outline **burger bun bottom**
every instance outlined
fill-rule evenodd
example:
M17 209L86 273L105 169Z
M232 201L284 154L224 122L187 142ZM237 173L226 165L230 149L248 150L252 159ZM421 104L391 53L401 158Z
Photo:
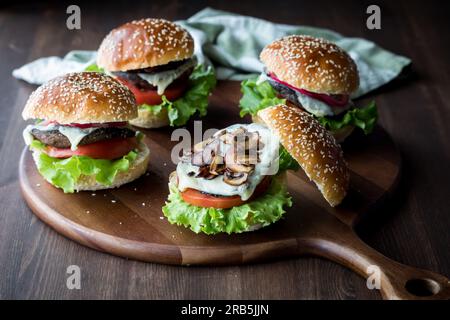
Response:
M86 175L81 175L74 188L77 191L93 191L98 190L111 189L119 187L127 183L131 182L135 180L145 173L147 169L150 157L150 151L146 145L142 141L138 147L138 154L136 158L130 166L126 172L119 172L116 176L112 184L108 186L98 183L93 175L88 176ZM33 158L36 164L38 163L41 152L34 149L33 154Z
M150 109L141 106L138 110L138 117L129 121L129 123L137 127L145 128L147 129L164 127L169 125L169 121L167 108L162 108L161 112L157 114L153 113Z

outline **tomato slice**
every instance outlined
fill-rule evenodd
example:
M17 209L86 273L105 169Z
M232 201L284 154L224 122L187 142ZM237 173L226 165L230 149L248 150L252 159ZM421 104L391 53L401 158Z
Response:
M135 97L138 105L145 104L152 105L158 105L162 103L162 96L158 95L156 90L143 90L137 87L129 81L123 78L118 77L117 79L131 90ZM167 87L163 94L170 101L176 100L183 95L187 88L187 81L176 81Z
M200 207L206 207L213 208L226 209L241 205L247 202L247 201L243 201L239 195L233 196L220 196L203 193L197 190L190 188L181 193L181 195L184 201L192 205ZM270 185L271 179L269 176L266 176L255 189L254 193L248 201L250 201L256 198L262 194L267 190Z
M84 145L79 145L76 150L72 150L69 148L57 148L50 146L46 147L45 151L50 157L59 158L68 158L75 155L80 156L87 156L96 159L108 159L110 160L122 157L137 147L137 141L135 137L129 138L118 138L101 141L90 144Z

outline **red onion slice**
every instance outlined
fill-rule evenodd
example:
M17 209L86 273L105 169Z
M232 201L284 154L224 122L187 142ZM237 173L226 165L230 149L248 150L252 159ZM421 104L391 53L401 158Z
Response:
M325 94L316 93L308 91L308 90L297 88L277 78L274 74L270 73L268 75L275 81L290 88L291 89L310 97L323 102L331 106L336 107L344 107L348 105L349 101L349 95L339 95L339 98Z

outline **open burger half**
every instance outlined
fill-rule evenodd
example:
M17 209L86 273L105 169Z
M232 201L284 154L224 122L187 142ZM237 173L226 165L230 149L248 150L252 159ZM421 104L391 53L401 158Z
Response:
M194 40L187 30L172 22L162 19L147 18L130 22L112 30L105 38L98 49L97 65L88 67L88 71L95 70L105 72L114 77L127 86L135 96L139 107L137 118L129 122L134 125L145 128L156 128L169 125L174 126L183 126L196 112L200 116L206 115L209 96L216 83L215 75L213 69L197 63L194 53Z
M286 102L294 105L313 115L323 126L333 134L338 142L342 142L357 126L367 134L371 132L377 120L377 110L374 101L364 108L356 107L350 97L359 88L359 75L356 65L351 57L343 50L335 44L322 39L299 35L292 35L277 40L266 46L259 55L265 69L258 79L252 79L244 81L241 86L243 96L240 102L241 116L251 114L254 121L258 121L257 112L265 107Z
M315 182L325 198L332 207L338 205L346 195L349 183L349 173L340 147L331 134L310 115L296 107L281 105L277 105L260 111L258 115L267 126L260 124L236 124L216 132L211 138L194 145L191 151L185 153L174 172L170 176L168 200L162 210L170 223L184 226L197 233L214 234L224 232L229 233L238 233L255 230L269 225L279 220L285 212L285 207L291 206L291 199L288 193L284 177L286 170L295 169L300 165L310 179Z
M90 72L68 74L54 79L41 86L30 95L22 114L24 120L35 119L35 124L27 126L23 133L26 144L30 146L38 171L47 181L67 193L84 190L93 190L113 188L132 181L145 173L149 160L149 150L142 141L142 134L135 131L128 125L128 121L137 117L137 107L135 99L131 91L116 80L102 73Z

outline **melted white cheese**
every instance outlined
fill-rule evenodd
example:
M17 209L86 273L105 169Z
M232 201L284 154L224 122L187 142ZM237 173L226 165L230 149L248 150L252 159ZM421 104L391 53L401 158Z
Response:
M196 60L191 58L188 62L184 63L179 67L173 70L169 70L157 73L150 74L146 73L138 73L138 76L157 88L157 94L162 95L167 87L174 81L178 78L185 72L196 65Z
M29 145L34 139L31 133L32 129L38 129L42 131L47 131L58 130L62 134L67 137L71 145L71 150L76 150L81 140L86 136L98 129L98 127L88 128L81 129L76 127L58 125L49 124L51 125L29 125L24 129L23 134L24 139L26 144Z
M349 109L353 105L350 101L346 106L342 107L334 107L327 104L321 101L308 96L294 90L296 94L298 103L302 105L305 110L317 117L330 116L337 115ZM256 82L257 85L261 84L261 83L270 79L265 73L261 73Z
M244 124L239 124L233 125L225 129L228 133L239 127L244 127L250 132L258 131L261 141L265 146L258 151L260 161L256 164L253 172L249 176L247 182L239 186L233 186L228 184L223 181L223 174L211 180L195 177L199 170L199 166L194 166L190 163L180 162L177 167L178 187L180 191L184 191L189 188L216 195L230 196L239 195L243 201L248 200L252 195L257 185L263 180L264 176L276 174L278 169L279 145L279 140L276 136L272 134L268 128L259 124L252 123L248 125ZM229 148L231 146L225 145ZM191 172L195 173L190 175Z
M306 111L316 116L316 117L331 116L337 115L349 109L350 107L350 103L343 107L334 107L327 104L321 101L308 96L296 91L295 91L298 101Z

